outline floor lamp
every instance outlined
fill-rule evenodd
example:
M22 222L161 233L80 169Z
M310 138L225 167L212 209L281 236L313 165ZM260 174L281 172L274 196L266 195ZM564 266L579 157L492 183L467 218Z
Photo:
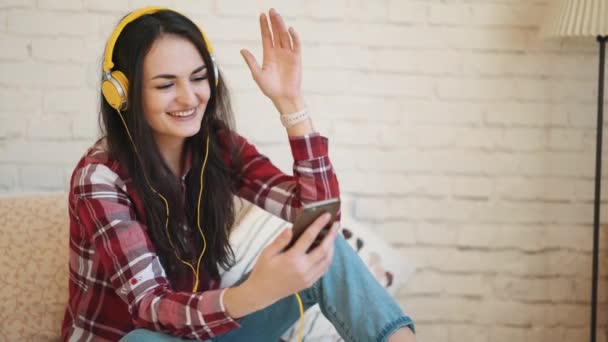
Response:
M598 274L598 261L600 214L602 140L603 130L603 114L605 67L605 50L608 37L608 0L559 0L553 2L541 32L544 37L595 37L599 45L599 83L598 88L596 150L595 189L594 204L593 243L591 314L590 338L591 342L596 342L597 306Z

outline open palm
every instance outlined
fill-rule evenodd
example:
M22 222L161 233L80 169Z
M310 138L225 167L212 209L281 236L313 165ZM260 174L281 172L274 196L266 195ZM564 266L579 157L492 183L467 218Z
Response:
M264 12L260 16L260 24L263 49L263 59L261 67L252 53L245 49L240 50L251 72L254 79L264 94L270 98L275 103L281 100L298 98L301 94L301 44L298 35L292 27L288 29L280 15L276 10L272 9L269 11L270 25Z

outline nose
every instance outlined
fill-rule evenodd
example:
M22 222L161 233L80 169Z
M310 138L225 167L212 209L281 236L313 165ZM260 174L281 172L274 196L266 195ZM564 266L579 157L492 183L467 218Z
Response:
M191 107L197 104L197 95L193 86L189 82L185 82L185 84L181 84L178 88L177 98L177 102L183 105Z

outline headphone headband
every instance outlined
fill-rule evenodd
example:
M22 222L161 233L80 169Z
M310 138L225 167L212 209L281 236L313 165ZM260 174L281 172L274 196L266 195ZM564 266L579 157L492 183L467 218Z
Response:
M115 28L107 42L104 55L103 68L104 73L110 72L114 66L112 59L113 51L116 42L122 31L128 24L142 16L164 10L171 10L165 7L153 6L145 7L135 10L127 15ZM213 55L213 47L203 31L197 26L202 36L210 55Z

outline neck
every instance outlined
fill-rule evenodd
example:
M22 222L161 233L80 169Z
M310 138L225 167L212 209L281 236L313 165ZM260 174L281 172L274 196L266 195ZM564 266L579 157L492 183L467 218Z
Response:
M157 136L156 141L160 153L164 161L165 161L172 172L176 177L181 177L182 173L183 156L183 152L185 141L185 139L169 139Z

